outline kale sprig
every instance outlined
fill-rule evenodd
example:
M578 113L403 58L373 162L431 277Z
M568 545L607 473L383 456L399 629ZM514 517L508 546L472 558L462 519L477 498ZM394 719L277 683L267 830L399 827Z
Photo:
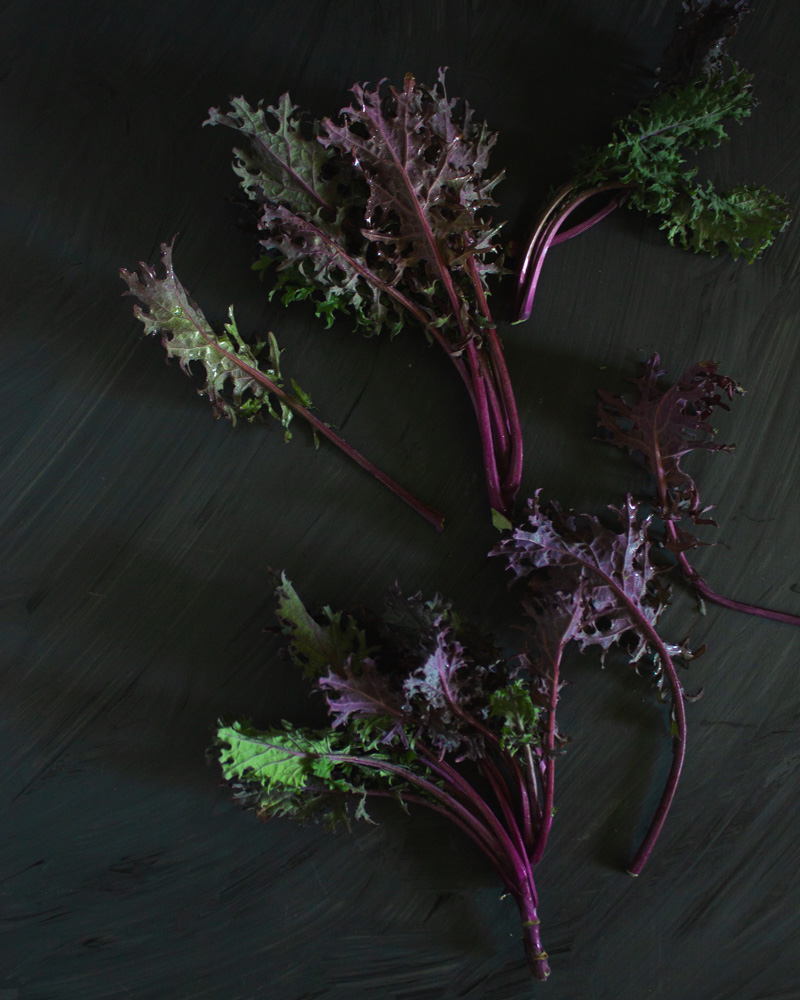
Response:
M653 486L653 512L662 525L662 544L673 556L678 567L699 597L730 609L789 624L800 625L800 616L728 598L715 591L690 563L689 552L704 544L692 530L694 525L717 525L709 515L714 508L702 503L696 482L680 463L692 451L731 452L734 446L719 443L710 421L717 409L729 409L728 402L745 392L737 382L719 373L717 364L710 361L694 365L670 385L663 382L664 374L658 354L653 354L645 364L642 376L629 380L635 391L626 395L601 390L598 414L601 439L624 450L651 474Z
M207 123L229 126L242 138L233 166L256 213L261 253L257 268L274 267L278 277L272 292L284 301L311 300L318 316L329 325L338 313L346 313L368 335L384 330L393 335L410 322L443 347L465 384L478 419L490 505L508 516L521 481L522 445L518 414L500 342L488 305L487 277L503 273L502 257L496 239L499 228L487 213L495 204L492 193L503 174L488 174L489 158L497 136L476 120L468 103L447 96L443 71L432 89L407 76L403 87L354 85L354 104L342 109L339 121L317 121L302 113L285 93L276 106L252 106L238 97L227 112L211 109Z
M266 342L248 344L239 333L231 306L223 333L216 333L175 274L172 258L172 244L161 244L162 277L150 266L142 262L138 272L120 271L129 293L139 300L133 312L141 320L146 335L159 335L168 357L177 359L182 370L189 376L199 375L202 380L197 392L209 398L215 417L223 416L235 424L238 417L250 421L266 416L276 419L284 428L284 441L291 440L290 423L295 415L310 423L316 442L318 435L326 438L440 531L443 525L443 516L419 500L379 469L312 412L310 398L294 379L290 379L291 393L285 387L280 368L280 351L275 336L269 331Z
M302 729L289 722L261 731L245 721L220 724L215 751L237 800L264 818L279 816L349 825L352 819L369 819L369 799L393 798L407 809L421 805L452 821L480 848L519 907L526 958L533 979L546 979L550 969L542 941L534 872L544 853L553 821L556 760L566 744L556 720L565 652L572 642L582 651L598 646L603 656L613 647L636 668L645 663L661 697L670 702L673 737L672 765L657 811L628 871L640 873L660 833L676 791L686 749L685 697L676 666L694 657L686 644L665 643L657 629L667 595L651 562L647 520L629 498L617 514L622 530L604 527L597 519L542 505L537 497L531 503L527 522L513 531L492 553L505 559L515 580L526 583L521 605L529 621L527 648L515 658L504 657L493 640L466 625L442 599L405 598L394 588L379 619L362 621L327 609L312 617L285 576L277 590L278 614L293 662L303 670L326 701L330 722L328 729Z
M609 143L586 153L577 165L573 178L556 191L537 216L519 268L517 321L529 318L544 262L550 248L591 228L622 204L654 217L673 245L715 256L724 244L734 259L755 260L789 223L789 206L783 198L764 187L743 184L720 193L711 182L697 181L697 168L687 165L687 154L718 146L727 139L727 122L741 123L753 111L752 77L724 55L724 47L750 6L740 0L694 0L683 5L673 42L665 52L659 91L613 125ZM575 211L600 199L601 205L585 220L569 228L568 221Z

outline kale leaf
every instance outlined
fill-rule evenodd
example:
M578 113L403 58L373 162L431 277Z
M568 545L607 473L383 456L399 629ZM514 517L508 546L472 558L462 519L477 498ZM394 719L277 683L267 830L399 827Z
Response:
M318 435L325 437L440 531L443 524L443 516L418 500L369 461L312 412L310 397L291 379L292 392L287 392L283 385L279 362L280 352L274 335L270 332L265 343L247 344L238 333L231 306L223 334L215 333L202 312L195 304L175 274L172 258L172 244L161 244L161 255L164 277L158 277L154 268L142 262L138 273L121 269L120 275L128 287L128 292L141 302L134 307L134 313L143 324L145 334L160 334L168 358L176 358L186 375L202 373L203 380L198 392L210 399L215 416L223 415L235 423L238 416L251 421L265 412L284 426L284 440L290 440L289 424L294 416L300 416L311 425L316 440ZM267 358L262 356L268 343Z
M709 361L694 365L671 385L663 383L665 372L661 367L659 356L655 354L645 363L643 375L630 381L636 390L628 397L601 390L598 417L602 440L625 451L653 476L653 511L663 524L662 545L672 553L684 577L695 589L698 596L731 609L800 626L800 616L726 598L715 591L691 565L687 552L704 543L685 525L716 525L715 521L707 516L714 507L702 504L695 480L681 465L682 459L692 451L731 452L734 446L720 443L710 422L716 410L729 410L728 402L745 391L731 378L719 373L717 364Z

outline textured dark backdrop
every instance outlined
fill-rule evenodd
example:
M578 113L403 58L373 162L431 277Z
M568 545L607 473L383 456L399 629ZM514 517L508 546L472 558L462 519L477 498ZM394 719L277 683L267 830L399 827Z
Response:
M476 431L465 395L447 360L416 337L363 340L341 322L326 334L303 306L283 311L249 272L250 246L235 226L229 133L199 127L208 107L237 94L273 100L284 90L320 116L341 107L354 80L433 78L447 64L449 86L501 132L494 163L508 172L499 194L512 238L584 144L603 139L611 119L646 92L673 21L673 0L538 2L430 0L413 2L70 2L4 2L0 16L3 301L0 547L2 552L0 1000L345 1000L517 999L541 992L553 1000L790 1000L798 997L798 637L791 629L711 608L703 619L681 595L665 620L666 632L710 645L686 682L707 692L689 711L689 761L658 851L638 881L620 871L655 801L669 760L665 716L641 681L587 659L573 666L563 701L563 728L575 737L561 768L555 833L539 873L542 919L554 973L545 987L526 981L515 907L471 845L434 817L381 810L381 824L336 835L279 821L263 825L234 808L203 756L218 714L249 715L259 722L316 718L299 678L276 657L267 567L285 568L309 603L376 604L389 583L450 595L461 610L513 638L514 613L499 566L484 558L497 536L487 523ZM800 612L798 456L798 231L794 225L755 266L684 254L632 213L621 213L549 256L534 320L503 331L528 445L523 487L596 512L644 483L625 457L592 442L595 388L618 388L654 348L673 372L710 357L749 389L721 428L738 452L694 463L705 498L718 502L719 544L697 558L712 582L732 595ZM288 447L274 428L216 424L184 378L163 364L160 345L143 341L117 276L178 231L178 273L215 321L235 302L242 331L276 330L287 367L355 446L449 517L441 536L327 445L315 452L301 427ZM735 42L734 55L755 74L760 107L711 164L718 180L769 184L800 206L800 9L777 0L760 3Z

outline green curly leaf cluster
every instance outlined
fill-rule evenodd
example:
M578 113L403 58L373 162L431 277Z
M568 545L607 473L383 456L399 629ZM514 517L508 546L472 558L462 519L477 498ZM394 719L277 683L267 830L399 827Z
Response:
M612 139L605 147L587 154L579 165L577 189L590 189L616 183L628 190L627 205L658 218L671 243L715 257L724 243L733 257L752 261L773 242L775 237L788 223L789 207L783 198L763 187L739 186L719 193L711 182L703 184L696 180L697 168L687 166L687 153L717 146L728 138L726 121L740 122L752 113L751 76L731 63L726 70L704 75L683 86L672 86L640 105L628 116L615 124Z

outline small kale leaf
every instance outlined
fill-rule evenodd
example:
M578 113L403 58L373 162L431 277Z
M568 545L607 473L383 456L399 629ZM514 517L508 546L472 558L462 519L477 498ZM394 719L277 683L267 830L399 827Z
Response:
M656 580L657 571L649 558L648 518L639 516L639 507L629 496L622 509L612 508L619 518L622 530L615 531L600 524L596 517L563 511L556 503L543 508L538 493L529 503L528 521L495 548L493 554L504 556L515 579L531 579L525 608L531 618L548 621L548 634L554 623L561 634L557 644L560 648L574 640L582 650L598 645L604 657L611 646L625 642L627 655L633 663L637 661L651 648L657 622L665 604L664 595ZM544 579L541 571L555 572L556 587Z
M214 107L210 109L206 125L223 125L233 129L247 139L247 145L233 150L237 158L233 168L247 197L255 201L290 205L314 218L326 212L328 217L334 216L341 199L341 172L345 168L332 151L328 151L318 141L320 124L301 112L287 93L281 96L277 105L264 108L261 102L255 109L242 97L232 99L230 112L224 113Z
M373 719L382 723L386 720L381 740L387 743L397 736L407 744L407 739L403 730L403 723L406 717L401 693L386 675L380 672L374 659L365 656L354 667L352 656L341 672L332 671L317 680L317 687L324 691L332 720L332 729L348 724L353 719Z
M657 493L653 511L664 521L679 521L686 516L696 524L715 523L705 516L711 508L702 505L697 487L691 475L682 468L682 459L692 451L729 452L733 446L716 442L714 429L709 422L716 409L729 410L728 402L745 391L735 381L719 373L717 364L710 361L691 366L671 387L661 384L664 374L658 354L653 354L645 364L641 377L629 380L636 390L631 400L608 391L600 391L598 418L604 440L626 451L655 477ZM689 543L689 537L683 537L682 547Z
M513 756L519 754L524 747L541 746L542 740L540 729L543 719L545 702L532 687L528 677L520 676L509 681L507 685L491 693L489 700L489 714L491 719L500 723L500 743L503 749Z
M121 269L120 274L128 286L128 294L135 296L142 304L134 306L134 314L143 323L145 335L159 334L169 358L176 358L182 370L191 377L195 365L202 369L205 379L197 393L209 397L215 417L224 416L235 423L238 416L251 421L264 410L283 425L286 439L290 438L289 427L293 414L291 408L280 398L273 402L271 390L264 380L281 389L280 352L275 337L269 332L267 343L247 344L239 334L231 306L223 334L215 333L202 312L192 300L175 274L172 257L172 244L161 245L161 261L165 276L158 277L154 268L142 262L138 273ZM258 359L267 345L267 365Z

